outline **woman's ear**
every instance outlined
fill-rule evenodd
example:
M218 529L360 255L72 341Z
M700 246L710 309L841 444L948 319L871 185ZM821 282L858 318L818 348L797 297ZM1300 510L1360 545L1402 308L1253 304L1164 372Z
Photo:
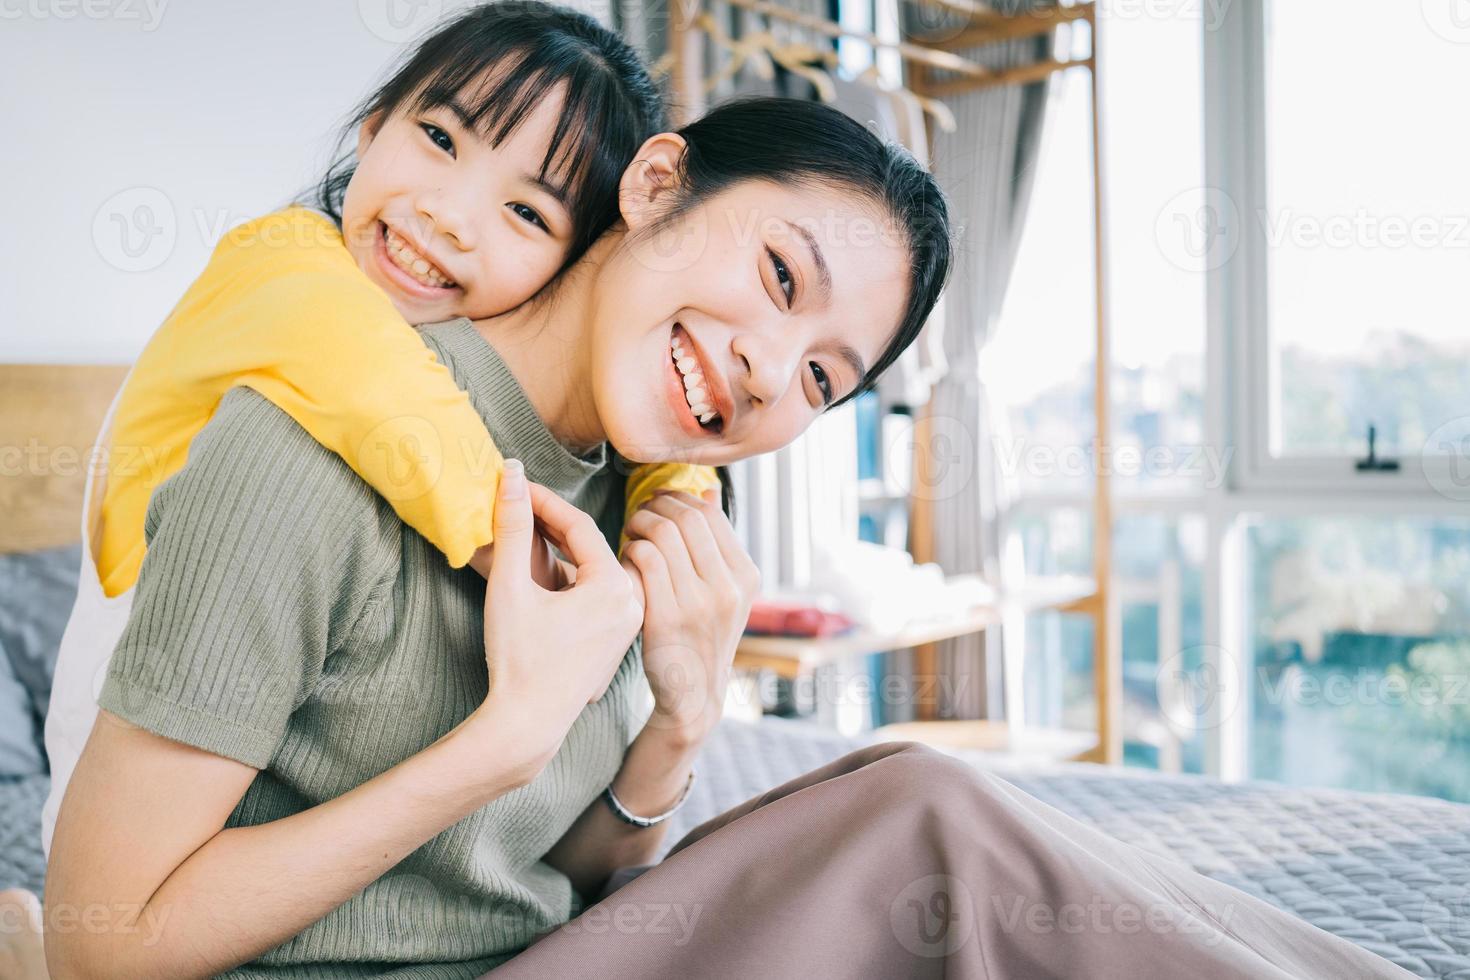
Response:
M366 117L360 126L357 147L357 156L360 160L363 156L386 118L385 110L379 110Z
M679 166L687 146L686 140L677 133L665 132L650 137L642 146L625 172L619 186L620 211L629 230L635 230L657 217L678 187Z

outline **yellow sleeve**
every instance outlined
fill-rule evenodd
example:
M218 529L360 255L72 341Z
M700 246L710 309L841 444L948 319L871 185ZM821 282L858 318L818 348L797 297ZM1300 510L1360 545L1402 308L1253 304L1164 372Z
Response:
M337 455L389 502L397 514L459 567L493 537L493 506L503 459L468 396L381 290L361 273L333 223L306 208L290 208L234 229L217 247L208 266L152 340L134 370L114 430L115 444L172 443L166 469L182 467L188 439L209 420L225 391L236 385L248 385L286 412L316 440ZM109 529L115 542L109 553L141 555L142 522L148 495L134 492L126 513L104 506L104 557ZM114 575L109 594L120 592L136 579L136 566Z
M715 467L677 463L652 463L638 465L628 477L625 494L626 501L624 527L620 539L618 553L620 558L628 541L626 524L641 504L652 498L658 489L681 490L698 497L706 489L719 489L721 485Z

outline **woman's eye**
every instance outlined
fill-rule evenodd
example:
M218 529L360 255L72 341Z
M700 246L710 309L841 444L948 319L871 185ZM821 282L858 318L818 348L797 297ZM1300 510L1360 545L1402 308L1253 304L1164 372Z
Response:
M794 280L786 263L773 251L768 248L767 250L773 264L773 268L778 284L781 289L789 308L793 301L795 285Z
M428 123L421 123L421 128L433 143L453 157L455 153L453 140L448 133L438 127Z
M534 208L521 203L514 203L507 206L523 219L549 233L550 229L548 224Z
M834 395L831 381L820 366L815 362L810 362L813 374L823 394L823 401L824 405L831 405Z

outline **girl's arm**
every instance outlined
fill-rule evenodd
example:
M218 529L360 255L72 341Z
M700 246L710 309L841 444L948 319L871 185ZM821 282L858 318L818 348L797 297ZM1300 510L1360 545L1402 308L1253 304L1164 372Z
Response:
M392 505L396 513L460 568L493 539L493 504L503 458L470 398L383 293L358 268L330 220L298 206L231 230L215 251L210 262L140 358L119 413L115 442L121 446L177 440L157 430L160 402L193 400L207 412L232 385L250 386L288 414L319 443L337 455ZM142 513L151 491L127 494L126 474L118 474L110 490L102 556L127 555L127 567L106 575L110 595L131 586L143 550L136 541L119 542L116 536L141 534ZM699 492L719 483L712 467L665 463L640 465L629 476L626 497L630 514L659 488ZM188 408L167 416L163 427L176 427Z
M467 394L377 286L361 273L334 225L321 215L295 207L231 233L200 281L216 277L225 287L200 293L207 298L196 313L202 326L189 350L202 363L204 375L251 387L287 413L320 444L339 456L395 509L396 514L444 553L453 567L463 566L477 547L493 541L493 500L504 460Z
M628 525L635 513L659 491L683 491L698 499L708 490L721 491L721 484L715 467L680 463L653 463L636 465L628 477L625 495L625 519L618 552L622 556L630 539Z
M183 465L190 442L214 415L224 395L233 387L249 386L284 411L316 441L341 459L459 568L479 546L493 540L493 497L504 461L468 396L382 291L361 273L331 221L304 208L290 208L234 229L217 245L208 265L145 348L129 378L118 407L111 443L143 464L112 469L106 491L99 565L107 595L118 595L136 582L144 553L143 526L150 496Z

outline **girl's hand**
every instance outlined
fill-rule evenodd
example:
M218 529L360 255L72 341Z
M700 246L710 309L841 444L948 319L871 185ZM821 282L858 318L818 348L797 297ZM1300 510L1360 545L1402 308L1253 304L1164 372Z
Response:
M656 702L649 724L690 739L701 740L721 718L734 653L761 581L757 567L741 546L718 501L719 490L710 489L700 499L684 491L662 491L638 509L626 526L629 539L621 563L644 595L643 664Z
M606 691L643 621L637 595L593 519L543 486L526 480L519 461L507 461L495 514L495 546L487 580L484 622L485 651L489 676L489 694L476 714L493 712L516 720L511 730L525 733L524 751L537 772L549 762L580 713ZM559 591L547 590L532 579L529 570L537 539L543 534L569 557L574 568L575 583Z

